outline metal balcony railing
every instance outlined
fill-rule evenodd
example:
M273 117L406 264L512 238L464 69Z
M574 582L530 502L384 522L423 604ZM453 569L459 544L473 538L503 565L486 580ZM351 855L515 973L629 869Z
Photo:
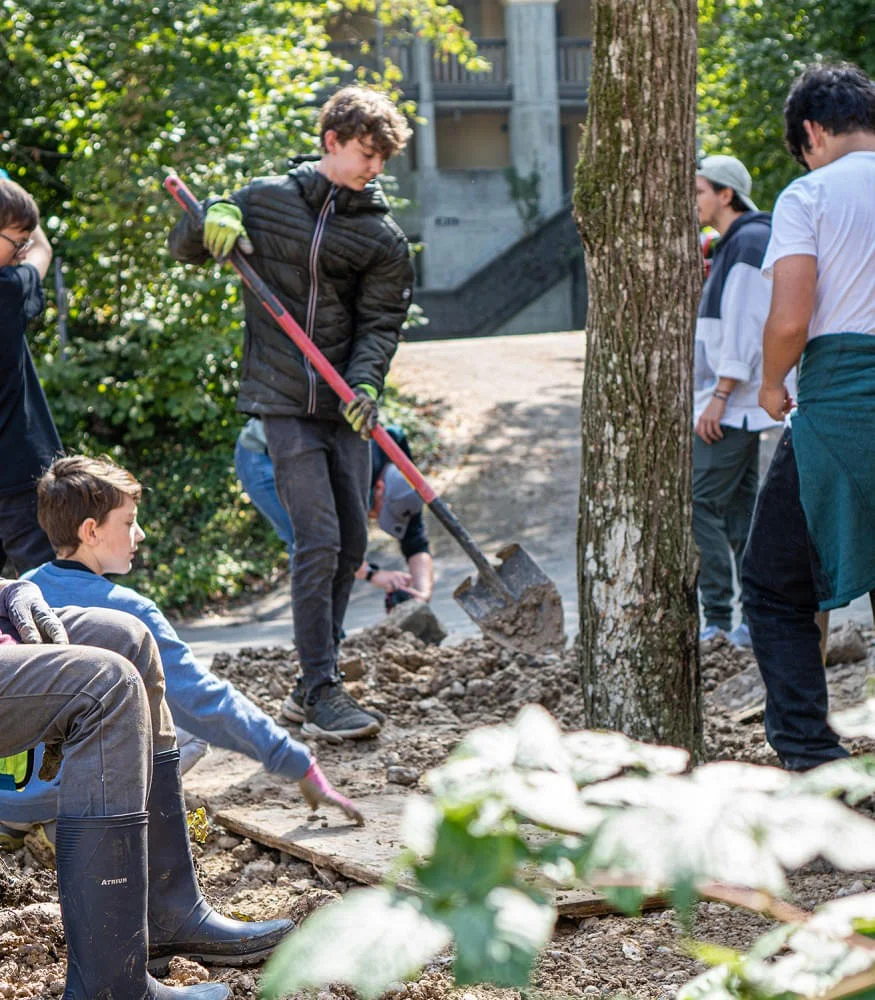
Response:
M462 65L454 55L445 56L435 53L432 58L432 77L435 100L451 99L465 95L484 97L489 96L510 98L510 92L506 39L475 39L479 55L490 62L491 68L484 72L472 72Z
M567 38L558 38L557 43L557 77L560 98L581 96L587 92L591 72L592 43L589 39Z
M451 55L433 54L431 64L433 95L435 100L444 101L487 99L509 101L513 92L509 69L507 40L502 38L475 39L479 54L489 61L491 68L484 72L472 72ZM368 42L366 52L360 42L331 42L329 50L357 67L376 70L382 55L392 60L401 70L404 80L402 88L406 96L418 97L418 84L413 71L412 45L406 42L391 41L378 46L375 42ZM591 71L591 43L589 39L559 38L557 42L557 80L560 98L579 99L585 98ZM344 76L343 83L355 77L352 71Z

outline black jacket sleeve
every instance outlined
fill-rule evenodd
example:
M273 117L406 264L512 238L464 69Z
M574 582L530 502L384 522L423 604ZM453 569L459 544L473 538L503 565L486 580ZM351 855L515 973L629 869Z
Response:
M386 374L400 338L400 332L412 297L413 271L406 239L399 231L393 243L374 266L360 277L356 298L354 343L345 374L346 381L352 386L364 383L371 385L381 392Z
M422 513L417 513L409 520L406 531L399 544L403 555L406 561L416 554L430 551L430 546Z

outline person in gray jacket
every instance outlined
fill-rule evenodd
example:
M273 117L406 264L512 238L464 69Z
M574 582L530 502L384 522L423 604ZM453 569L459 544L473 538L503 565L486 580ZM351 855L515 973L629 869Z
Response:
M404 117L385 95L356 85L339 90L324 106L319 119L323 153L315 163L296 157L288 176L258 178L226 200L208 200L202 230L185 215L170 233L170 251L179 261L197 263L224 258L237 243L299 324L356 393L354 402L343 404L248 289L244 289L246 325L238 410L262 417L280 499L290 518L296 542L292 568L292 601L295 637L306 690L304 732L335 741L377 734L381 724L344 691L337 665L337 650L352 586L366 550L370 457L367 439L378 418L377 402L411 299L413 275L407 240L389 214L389 205L376 179L389 157L403 149L411 133Z

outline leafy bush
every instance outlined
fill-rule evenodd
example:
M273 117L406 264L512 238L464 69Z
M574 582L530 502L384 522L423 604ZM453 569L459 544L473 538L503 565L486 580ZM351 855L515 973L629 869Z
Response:
M140 507L140 521L147 538L139 548L135 570L123 581L153 599L166 613L185 613L225 605L230 601L257 593L277 583L288 570L287 551L269 523L260 515L242 489L234 471L233 452L235 438L246 417L233 411L233 393L229 412L207 438L193 432L187 442L171 440L104 447L94 435L79 434L78 448L88 454L106 453L134 473L146 488ZM381 408L385 421L400 423L407 432L418 464L427 467L438 452L439 442L437 428L415 399L401 394L389 384Z
M34 333L33 350L67 452L110 453L153 487L143 506L150 537L136 584L172 609L238 594L255 578L272 578L283 561L281 547L240 494L231 470L233 440L243 419L234 411L240 355L240 294L237 279L217 267L183 268L171 261L165 243L179 210L160 185L168 171L179 171L199 197L237 188L255 176L284 171L289 153L314 151L318 144L316 118L320 102L351 69L328 50L330 21L358 12L378 16L389 28L426 34L438 49L474 57L474 46L457 10L440 0L346 0L229 0L217 6L198 0L127 0L112 7L114 31L106 31L106 7L93 0L65 1L61 19L52 0L7 0L0 8L0 51L3 57L4 99L0 107L0 154L4 168L35 196L66 281L69 304L67 339L61 343L54 305ZM390 88L398 73L388 65L369 77L370 84Z
M410 799L402 832L408 846L397 867L410 891L393 886L355 891L316 912L279 948L265 970L262 997L271 1000L303 988L343 981L368 998L379 996L393 980L406 979L451 941L455 947L454 974L457 985L484 982L526 988L537 952L548 942L556 915L547 890L583 883L599 887L626 912L637 912L646 893L668 892L683 917L701 896L775 916L783 925L761 938L747 954L709 945L696 945L698 957L715 967L680 989L679 1000L764 1000L802 996L875 996L875 894L860 894L826 904L812 915L785 902L786 873L820 856L846 871L875 869L875 822L847 807L875 791L875 757L863 757L832 762L803 775L729 761L689 769L687 751L638 743L610 731L563 734L542 707L526 706L512 724L476 729L443 765L427 775L431 797ZM875 734L875 699L857 711L832 717L833 728L848 736ZM345 942L340 958L335 942Z
M875 48L872 44L873 14L872 0L844 0L840 3L818 0L703 0L699 5L699 133L704 153L726 152L740 157L753 175L753 198L761 209L769 211L779 191L802 171L783 148L783 104L792 81L806 64L817 61L852 61L871 74L875 73Z

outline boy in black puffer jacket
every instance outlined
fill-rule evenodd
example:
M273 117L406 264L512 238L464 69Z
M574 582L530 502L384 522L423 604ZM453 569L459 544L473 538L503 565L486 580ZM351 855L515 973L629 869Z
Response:
M377 734L381 724L344 692L336 661L344 617L354 579L366 550L370 460L367 439L377 420L377 403L411 298L413 274L406 237L389 215L389 206L376 179L389 157L403 149L411 133L402 115L385 95L360 87L346 87L333 96L321 110L320 130L323 154L317 163L297 163L286 177L258 178L227 200L209 200L202 231L184 216L170 234L170 250L179 261L197 263L224 258L239 239L253 266L309 336L357 394L354 402L339 407L337 397L248 289L244 289L246 327L238 409L263 418L279 496L291 519L296 545L292 567L292 600L295 636L306 689L306 733L337 741Z

